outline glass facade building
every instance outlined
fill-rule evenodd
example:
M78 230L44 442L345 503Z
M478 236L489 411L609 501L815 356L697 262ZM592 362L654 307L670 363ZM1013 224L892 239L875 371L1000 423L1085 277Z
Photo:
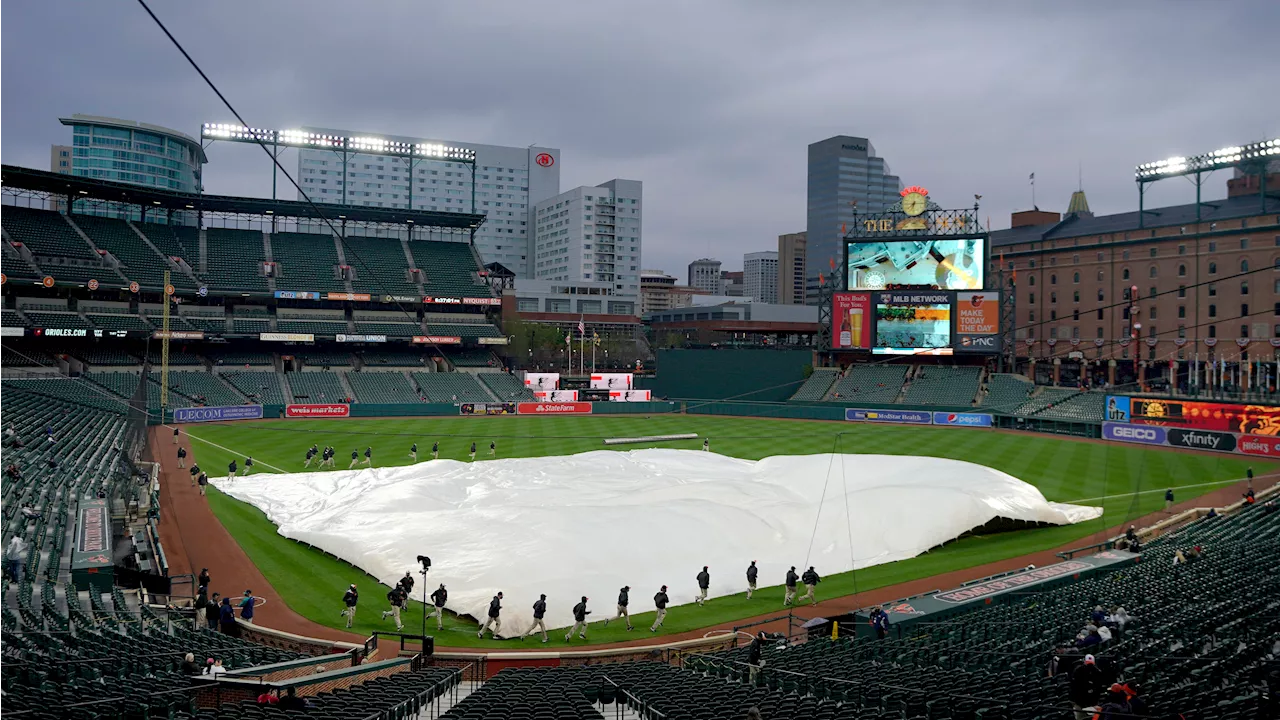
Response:
M77 114L69 118L60 118L61 123L73 129L69 174L81 177L127 183L171 191L195 193L202 189L202 166L208 160L198 141L182 133L162 127L126 120ZM50 168L55 172L65 172L69 169L63 165Z
M904 186L882 157L877 157L875 149L868 139L848 136L835 136L808 146L806 269L805 286L806 304L817 304L819 274L827 275L831 273L830 261L840 264L843 258L842 229L852 224L855 213L881 212L900 200L899 192Z

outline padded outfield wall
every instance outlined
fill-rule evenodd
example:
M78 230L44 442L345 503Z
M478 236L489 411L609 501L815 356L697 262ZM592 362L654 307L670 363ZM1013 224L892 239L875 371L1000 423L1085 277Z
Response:
M734 399L757 402L784 402L793 395L805 378L806 368L812 366L815 357L810 349L735 349L657 349L656 378L646 378L643 387L652 390L654 397L712 400Z

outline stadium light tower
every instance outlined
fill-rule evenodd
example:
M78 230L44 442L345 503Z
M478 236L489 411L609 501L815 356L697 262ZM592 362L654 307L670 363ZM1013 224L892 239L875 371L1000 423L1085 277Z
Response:
M476 153L472 149L440 143L411 143L370 136L349 136L319 133L302 130L273 130L222 123L204 123L200 134L201 140L234 142L267 146L273 155L273 189L272 200L276 200L276 162L282 149L289 148L332 150L341 158L343 191L342 204L347 204L347 167L351 155L366 154L401 158L408 166L409 179L408 206L412 210L413 165L423 160L436 160L459 163L467 166L471 175L471 213L476 212L475 187Z
M1203 175L1217 170L1239 167L1248 169L1257 168L1261 169L1261 196L1263 205L1262 212L1266 213L1266 178L1265 165L1272 159L1280 159L1280 139L1271 139L1239 146L1233 146L1190 157L1177 156L1158 161L1141 164L1135 170L1135 177L1139 190L1139 228L1144 227L1145 216L1144 201L1146 186L1162 179L1180 176L1194 176L1196 191L1197 221L1199 221L1199 213Z

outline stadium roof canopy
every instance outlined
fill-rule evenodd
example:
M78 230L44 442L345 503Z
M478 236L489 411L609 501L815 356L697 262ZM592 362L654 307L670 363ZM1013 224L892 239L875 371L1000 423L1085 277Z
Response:
M411 224L418 226L470 230L477 228L486 220L483 214L411 211L404 209L326 204L313 205L304 201L275 200L177 192L124 183L68 175L3 164L0 168L0 185L10 188L80 199L120 202L144 207L180 211L194 211L254 215L269 215L320 220L326 217L334 223L344 221L360 223Z

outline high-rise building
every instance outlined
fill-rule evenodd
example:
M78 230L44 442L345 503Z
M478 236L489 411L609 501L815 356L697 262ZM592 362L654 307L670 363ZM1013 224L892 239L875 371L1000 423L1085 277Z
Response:
M79 114L60 119L61 124L72 127L73 136L72 146L55 145L51 147L51 171L81 177L133 184L173 191L195 193L201 190L202 167L207 159L199 141L183 133L159 126L128 120Z
M597 186L581 186L536 203L534 213L534 251L529 264L531 277L541 280L612 282L616 296L639 297L642 244L642 181L614 179Z
M805 305L806 239L806 232L782 234L778 238L778 267L777 284L778 304Z
M752 298L756 303L778 304L778 275L779 253L775 251L763 251L744 254L744 295Z
M732 297L744 297L744 271L722 271L721 275L723 292L725 296Z
M712 259L702 258L690 263L688 267L688 286L705 292L712 295L723 295L723 281L721 273L721 261Z
M830 262L843 262L842 230L854 221L854 213L882 212L900 200L901 182L882 158L876 156L876 150L868 139L848 136L835 136L808 146L807 238L805 291L807 304L816 304L818 297L819 274L830 274Z
M435 158L404 158L358 153L344 157L328 149L299 149L298 181L314 202L408 209L427 211L478 213L488 217L475 236L475 245L485 263L499 262L520 277L533 277L529 260L533 252L533 205L560 193L560 151L552 148L502 146L376 134L379 139L413 144L433 142L475 151L474 172L471 164ZM375 134L318 128L303 128L305 132L351 137L371 136Z

